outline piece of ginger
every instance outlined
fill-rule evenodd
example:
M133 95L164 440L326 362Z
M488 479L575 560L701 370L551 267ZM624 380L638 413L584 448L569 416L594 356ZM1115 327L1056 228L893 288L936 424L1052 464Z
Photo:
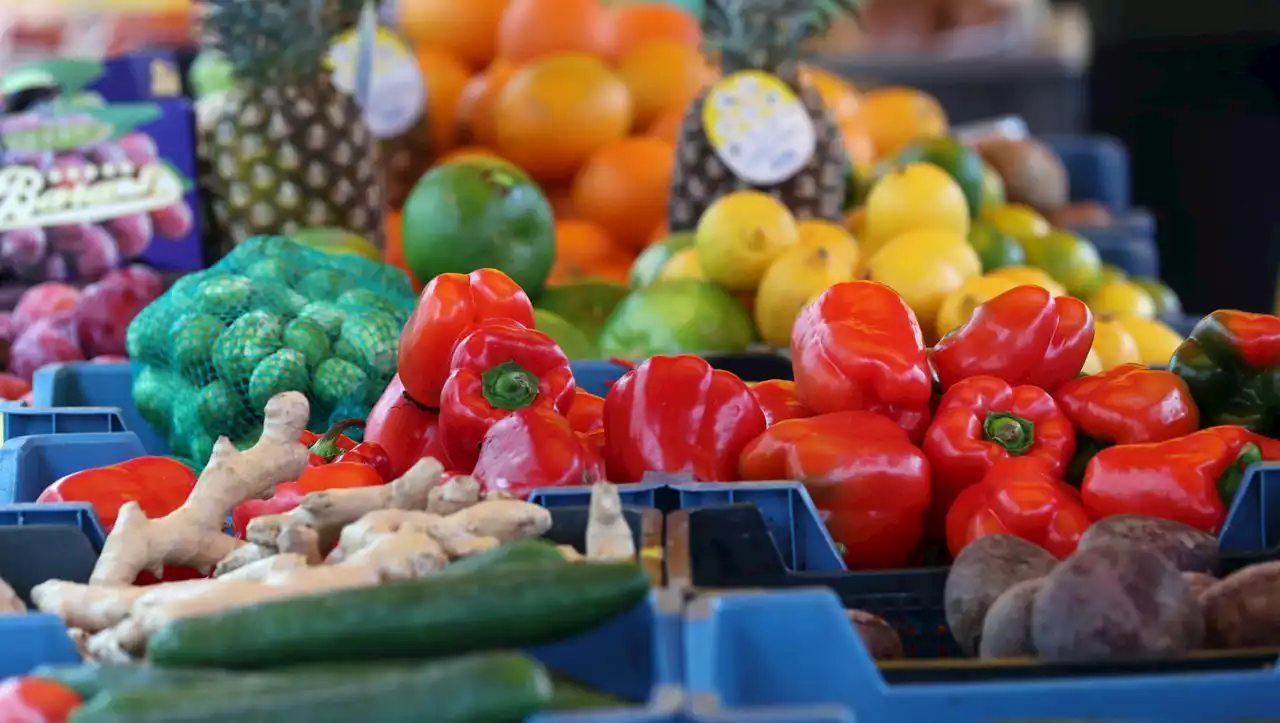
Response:
M619 493L616 486L607 482L596 482L592 487L586 532L586 559L593 561L610 561L631 560L635 558L636 550L633 534L625 518Z
M427 510L439 515L450 515L477 504L481 499L481 485L475 478L467 475L454 476L429 492Z
M151 520L136 502L123 504L90 579L93 585L123 585L131 583L141 571L146 570L159 577L165 565L180 565L209 570L242 543L223 532L226 516L235 505L263 494L280 482L294 479L307 467L308 449L298 441L309 416L309 406L305 396L298 392L286 392L273 397L267 402L262 435L252 448L240 453L225 437L218 439L210 460L184 504L167 516Z

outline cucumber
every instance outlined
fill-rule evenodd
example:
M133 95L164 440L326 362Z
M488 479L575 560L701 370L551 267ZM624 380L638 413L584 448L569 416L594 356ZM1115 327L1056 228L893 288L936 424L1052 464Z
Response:
M379 666L340 673L333 670L284 672L230 677L199 683L106 692L72 714L71 723L273 723L295 720L311 723L414 723L428 720L438 723L499 723L522 719L545 708L552 698L552 686L546 670L536 661L516 653L501 652L477 654L412 666Z
M553 696L548 709L556 711L564 711L598 709L609 709L635 707L636 703L590 687L566 677L552 673Z
M443 657L473 651L517 648L556 641L592 628L627 610L646 596L650 585L646 574L635 563L579 564L522 566L435 577L272 602L174 622L156 633L147 644L150 662L162 666L249 669L311 663Z
M556 564L566 563L564 556L553 543L542 540L521 540L506 544L492 550L457 561L444 568L433 576L467 574L483 570L523 565Z
M158 685L167 685L209 681L212 677L232 675L223 671L211 670L163 669L141 664L101 663L85 663L74 665L44 665L34 670L29 676L56 682L75 691L82 699L87 700L102 692Z

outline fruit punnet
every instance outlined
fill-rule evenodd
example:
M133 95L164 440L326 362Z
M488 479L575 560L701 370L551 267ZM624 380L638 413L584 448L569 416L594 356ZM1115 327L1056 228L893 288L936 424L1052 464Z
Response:
M381 245L384 231L384 192L376 140L363 118L356 100L336 87L323 63L335 34L353 26L363 0L270 0L246 4L237 0L208 1L202 25L214 49L224 53L240 84L224 98L202 139L212 171L215 192L211 201L215 221L235 243L258 234L288 233L302 228L341 227Z
M800 83L798 56L799 45L809 37L824 33L841 14L852 13L856 4L850 0L835 0L824 8L789 11L773 0L743 0L739 2L712 0L707 4L704 35L716 44L726 80L745 72L767 81L778 82L801 103L813 133L814 143L809 161L795 173L775 183L755 184L731 170L712 142L703 114L714 92L734 92L719 83L699 95L690 105L680 132L668 206L668 221L671 231L693 230L706 208L719 197L734 190L754 188L776 194L798 219L817 218L840 222L846 195L846 154L840 128L818 91ZM739 100L756 102L756 95Z

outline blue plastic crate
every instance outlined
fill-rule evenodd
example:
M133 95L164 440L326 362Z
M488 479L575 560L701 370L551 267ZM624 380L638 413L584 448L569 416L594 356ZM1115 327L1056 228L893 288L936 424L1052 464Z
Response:
M762 593L732 593L696 599L685 612L685 681L696 712L721 715L720 720L745 721L752 710L780 713L787 706L840 706L860 723L899 723L903 721L944 721L948 723L988 723L994 720L1059 720L1074 719L1160 723L1218 723L1229 720L1270 720L1280 708L1280 674L1273 667L1207 672L1158 672L1158 664L1124 672L1094 668L1059 677L1027 677L1028 668L1023 665L1017 679L992 672L991 668L956 666L940 674L934 669L928 682L889 682L893 667L879 668L846 618L840 599L825 589Z
M576 385L585 391L602 397L608 394L609 388L629 369L619 364L605 360L586 360L570 362Z
M24 675L36 667L46 664L74 664L80 662L81 658L67 633L65 624L58 617L48 614L29 613L24 615L0 615L0 638L4 643L0 648L0 679L12 676Z
M751 503L760 510L775 545L790 569L798 571L842 571L846 568L804 485L796 482L753 482L701 483L673 480L668 476L654 475L651 482L617 485L622 503L628 506L657 508L665 514L676 510L741 503ZM585 504L590 494L590 488L543 488L533 491L528 500L546 507L579 506Z
M1155 224L1149 213L1143 212L1134 212L1118 218L1110 226L1072 227L1072 231L1093 243L1103 262L1116 266L1130 276L1159 277L1159 253L1155 238Z
M0 527L47 526L69 526L77 528L88 540L95 551L100 553L105 543L106 534L90 503L68 502L66 503L17 503L0 505Z
M51 408L15 406L0 408L0 442L6 442L17 437L35 435L121 432L126 430L119 408L103 407L73 407Z
M127 362L111 363L80 362L48 365L35 373L33 380L33 399L37 407L92 407L117 409L125 428L137 434L148 454L159 455L170 455L167 442L138 412L132 400L133 365Z
M1105 205L1114 213L1122 213L1128 210L1130 202L1130 159L1127 150L1122 142L1114 137L1102 135L1056 135L1044 137L1044 141L1061 159L1068 174L1070 197L1073 202L1092 201Z
M1251 466L1246 472L1239 491L1219 536L1219 545L1223 550L1240 551L1269 550L1280 547L1280 462L1270 462Z
M20 437L11 440L0 447L0 503L21 502L33 502L47 486L66 475L94 467L115 464L148 454L137 435L131 432L43 435Z

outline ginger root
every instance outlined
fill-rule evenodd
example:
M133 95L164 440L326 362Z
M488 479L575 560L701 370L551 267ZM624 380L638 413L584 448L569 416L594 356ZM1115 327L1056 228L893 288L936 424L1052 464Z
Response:
M594 561L634 560L636 553L636 549L632 532L623 514L623 506L616 486L607 482L596 482L592 488L586 533L586 559Z
M6 581L0 578L0 614L18 614L27 612L26 606L16 593Z
M182 565L208 571L242 543L223 532L226 515L237 503L263 495L278 483L296 478L306 468L308 451L298 440L310 413L305 395L297 392L285 392L271 398L266 405L263 431L258 443L241 453L225 437L218 440L210 460L185 503L166 517L151 520L135 501L123 505L89 582L94 585L127 585L144 569L160 577L164 565Z
M449 515L474 505L481 500L481 487L478 481L470 476L455 476L429 492L427 510L440 515Z

